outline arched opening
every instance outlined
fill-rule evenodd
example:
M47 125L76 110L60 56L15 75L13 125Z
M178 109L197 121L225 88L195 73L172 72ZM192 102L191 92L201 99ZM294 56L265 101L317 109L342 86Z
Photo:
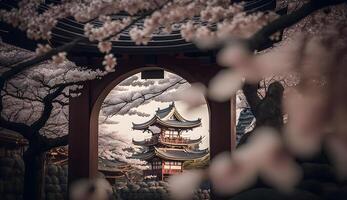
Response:
M141 56L137 59L120 61L119 66L114 73L109 74L100 80L89 81L85 83L80 96L70 100L69 143L69 182L84 178L92 178L97 175L98 167L98 122L100 110L106 97L115 86L128 77L145 70L149 70L162 69L151 65L144 65L145 61ZM231 106L230 101L222 103L212 101L207 99L209 113L210 145L209 153L211 158L221 152L230 151L233 141L231 134L232 129L231 122ZM219 68L212 68L211 65L204 65L199 60L193 59L178 59L175 57L162 57L157 60L157 66L163 66L163 69L179 75L190 83L199 82L207 85L211 77L218 72ZM195 69L199 66L199 70Z
M113 87L105 97L101 105L98 120L98 171L103 173L109 181L113 184L121 186L129 182L138 182L145 181L162 180L171 175L179 173L185 170L207 167L209 160L209 139L210 135L209 126L209 121L210 117L207 102L203 105L193 110L189 109L189 105L178 99L176 94L191 86L190 83L185 79L173 73L165 71L160 79L150 78L142 79L141 73L131 74ZM160 129L161 132L155 132L155 128Z

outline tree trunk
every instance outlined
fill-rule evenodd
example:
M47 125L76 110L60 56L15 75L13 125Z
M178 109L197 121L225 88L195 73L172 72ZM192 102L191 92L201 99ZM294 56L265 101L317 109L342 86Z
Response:
M23 157L25 165L24 186L23 199L26 200L38 200L43 199L43 191L44 169L44 153L40 153L38 154L32 153L30 146L26 152L25 152Z

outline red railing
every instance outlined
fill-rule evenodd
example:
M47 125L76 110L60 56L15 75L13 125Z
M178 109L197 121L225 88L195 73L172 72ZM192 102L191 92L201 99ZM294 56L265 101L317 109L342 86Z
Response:
M162 172L164 174L177 174L182 172L182 170L180 169L163 169Z
M172 138L162 137L159 139L163 142L169 143L182 144L188 144L191 140L188 138Z

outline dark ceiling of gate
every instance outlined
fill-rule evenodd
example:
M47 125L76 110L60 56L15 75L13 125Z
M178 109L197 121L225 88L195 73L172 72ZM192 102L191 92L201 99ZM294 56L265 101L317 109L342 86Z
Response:
M157 31L153 36L152 40L146 46L142 45L136 45L131 40L128 32L132 27L123 32L120 36L119 40L113 42L113 47L112 51L119 53L142 54L187 52L196 52L198 51L194 44L185 41L180 34L180 24L177 24L171 33L166 33L161 30ZM84 24L77 22L71 18L66 18L59 21L58 25L52 30L52 40L49 41L54 45L60 45L68 42L77 37L85 37L83 33L83 28ZM276 5L276 0L248 0L245 4L245 9L249 12L269 10L273 10ZM97 44L89 42L80 44L73 50L79 52L90 52L92 53L97 52ZM9 8L13 7L14 1L0 1L1 8L5 7ZM40 9L44 10L48 9L49 3L57 3L57 0L51 0L41 4ZM113 15L113 19L121 19L128 16L124 15ZM95 20L91 22L97 26L101 25L101 21ZM140 21L133 26L140 26L144 21ZM199 19L195 18L196 23L199 23Z

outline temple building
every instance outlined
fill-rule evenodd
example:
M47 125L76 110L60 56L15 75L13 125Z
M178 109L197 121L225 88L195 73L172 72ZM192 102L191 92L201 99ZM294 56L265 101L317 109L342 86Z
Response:
M145 123L139 124L133 124L133 129L151 133L151 138L140 141L133 140L133 144L141 146L147 150L142 153L133 155L133 158L144 160L149 163L149 169L144 171L144 176L151 176L162 180L170 175L180 173L183 171L183 164L185 161L202 159L209 154L208 149L199 150L199 145L204 137L201 136L197 139L192 139L181 136L184 131L188 132L194 128L201 126L201 119L191 121L184 118L178 112L174 103L173 103L164 109L158 109L153 117Z

